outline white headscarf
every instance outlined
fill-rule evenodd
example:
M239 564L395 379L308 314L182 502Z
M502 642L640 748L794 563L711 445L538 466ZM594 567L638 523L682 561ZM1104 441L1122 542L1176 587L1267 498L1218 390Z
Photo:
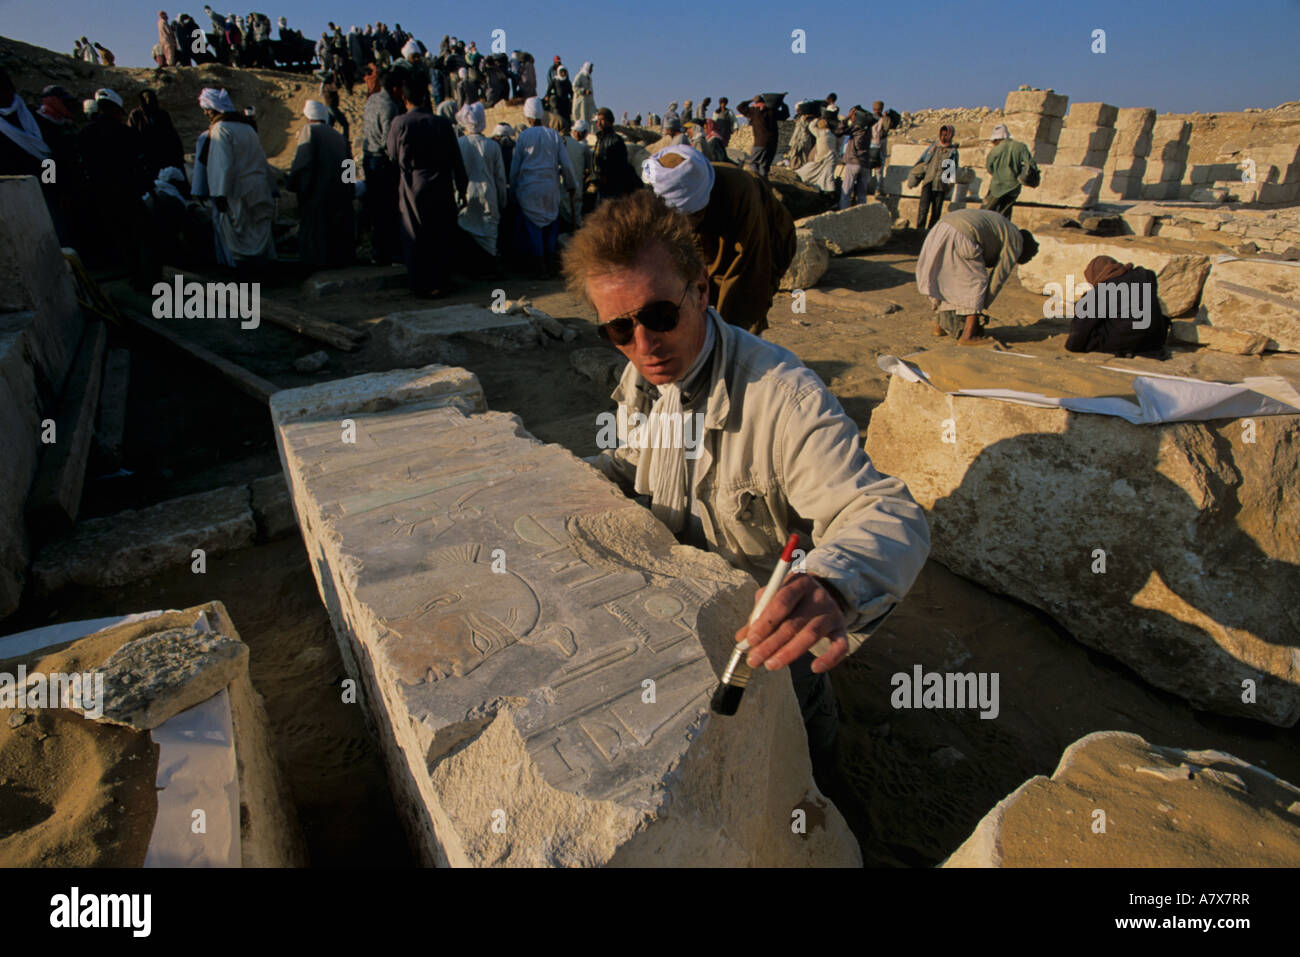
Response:
M996 124L990 135L990 141L996 141L1010 139L1010 134L1006 124Z
M410 38L404 45L401 50L401 55L405 57L421 53L417 42L414 38Z
M154 187L156 192L170 196L181 203L185 203L185 199L176 187L185 183L185 174L178 168L173 166L164 168L159 172Z
M503 123L498 123L490 135L494 138L501 136L513 136L514 130L509 124Z
M712 165L699 151L686 144L667 147L642 163L642 179L669 206L686 215L698 212L707 206L716 175ZM684 161L672 167L663 164L663 159L671 155L682 157Z
M101 88L95 91L94 98L97 100L106 100L113 103L119 107L123 107L123 101L120 95L113 90L108 88Z
M525 117L529 119L543 119L545 114L544 108L540 97L533 96L528 98L525 102L523 110Z
M580 70L580 74L590 74L594 65L589 61L584 62Z
M200 107L220 112L234 112L236 108L228 93L225 89L218 90L214 88L203 88L198 99Z
M581 119L572 124L572 128L574 131L585 135L589 130L589 124L584 120Z
M328 108L322 103L312 99L310 99L305 102L303 109L304 116L311 121L328 122L329 116Z
M650 494L652 513L676 534L684 527L688 507L686 456L685 443L669 441L668 447L652 448L640 447L633 490L639 495ZM652 405L649 420L661 422L682 421L683 411L681 389L697 375L712 351L716 337L711 317L706 313L704 320L706 327L705 340L691 367L676 382L656 386L659 396ZM684 422L682 430L644 427L642 441L651 444L684 434Z
M18 146L33 157L42 160L51 156L51 150L45 142L34 117L24 102L15 92L12 103L7 108L0 108L0 115L17 118L19 126L15 126L7 120L0 122L0 131Z
M456 115L457 123L468 133L482 133L486 126L485 111L481 102L476 102L462 107Z

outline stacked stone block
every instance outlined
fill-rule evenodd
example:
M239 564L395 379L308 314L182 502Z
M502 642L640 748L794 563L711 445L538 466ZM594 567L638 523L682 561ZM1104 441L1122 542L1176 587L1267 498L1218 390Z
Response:
M1003 121L1013 139L1026 143L1038 164L1054 163L1069 97L1046 90L1019 90L1009 93L1005 104ZM996 121L992 121L983 128L984 139L988 139Z
M1071 108L1059 138L1053 164L1058 165L1073 165L1103 168L1115 135L1114 125L1119 111L1116 107L1102 103L1075 103Z
M1141 187L1152 145L1152 133L1156 118L1155 110L1150 108L1122 108L1117 110L1114 125L1115 132L1103 169L1104 173L1099 197L1102 202L1113 202L1141 198Z
M1217 195L1221 191L1224 197L1241 202L1257 202L1269 204L1291 204L1300 201L1300 143L1284 143L1261 149L1246 149L1234 152L1227 158L1231 163L1231 169L1227 169L1227 163L1194 168L1193 176L1201 175L1200 170L1213 171L1224 178L1214 180L1214 189L1205 191Z
M1192 124L1181 119L1166 118L1155 120L1151 135L1152 145L1141 180L1141 198L1145 200L1170 200L1179 198L1180 187L1187 165Z

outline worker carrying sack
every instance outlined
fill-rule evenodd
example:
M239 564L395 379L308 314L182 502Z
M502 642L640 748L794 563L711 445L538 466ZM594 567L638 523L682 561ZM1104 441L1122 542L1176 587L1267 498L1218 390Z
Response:
M790 116L790 111L788 106L784 101L784 97L788 94L784 93L764 93L759 96L765 103L768 109L774 110L779 121L787 120Z

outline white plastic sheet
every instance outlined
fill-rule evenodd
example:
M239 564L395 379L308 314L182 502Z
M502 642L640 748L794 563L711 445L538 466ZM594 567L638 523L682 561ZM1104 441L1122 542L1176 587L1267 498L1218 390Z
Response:
M1239 383L1221 383L1113 366L1101 366L1108 370L1133 375L1133 387L1137 402L1118 397L1052 397L1033 392L1005 389L964 389L949 394L994 399L1033 406L1120 417L1134 424L1150 424L1300 413L1300 394L1287 380L1277 376L1247 378ZM886 354L878 357L878 367L909 382L932 384L924 372L899 357ZM1014 353L989 353L1007 361L1032 360L1036 357Z

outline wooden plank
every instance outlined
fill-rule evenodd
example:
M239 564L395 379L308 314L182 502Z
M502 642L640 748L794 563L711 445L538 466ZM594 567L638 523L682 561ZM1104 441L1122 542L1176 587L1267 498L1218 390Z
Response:
M54 441L45 446L33 485L27 499L25 514L29 532L36 541L66 531L74 524L79 508L91 445L102 379L107 333L104 323L96 320L86 323L81 342L62 394L55 420Z
M323 319L317 318L286 304L260 297L259 304L260 318L304 336L345 351L351 351L366 338L366 333ZM204 283L222 281L191 271L187 272L165 265L162 270L163 277L169 281L180 275L186 280Z
M130 352L123 348L110 349L106 361L100 397L97 424L94 436L94 460L98 474L114 472L122 466L125 423L130 371Z
M196 360L206 365L226 378L238 389L265 404L269 404L269 397L281 388L273 383L189 340L148 316L149 307L134 300L138 294L117 288L112 295L113 300L129 324L152 333Z

